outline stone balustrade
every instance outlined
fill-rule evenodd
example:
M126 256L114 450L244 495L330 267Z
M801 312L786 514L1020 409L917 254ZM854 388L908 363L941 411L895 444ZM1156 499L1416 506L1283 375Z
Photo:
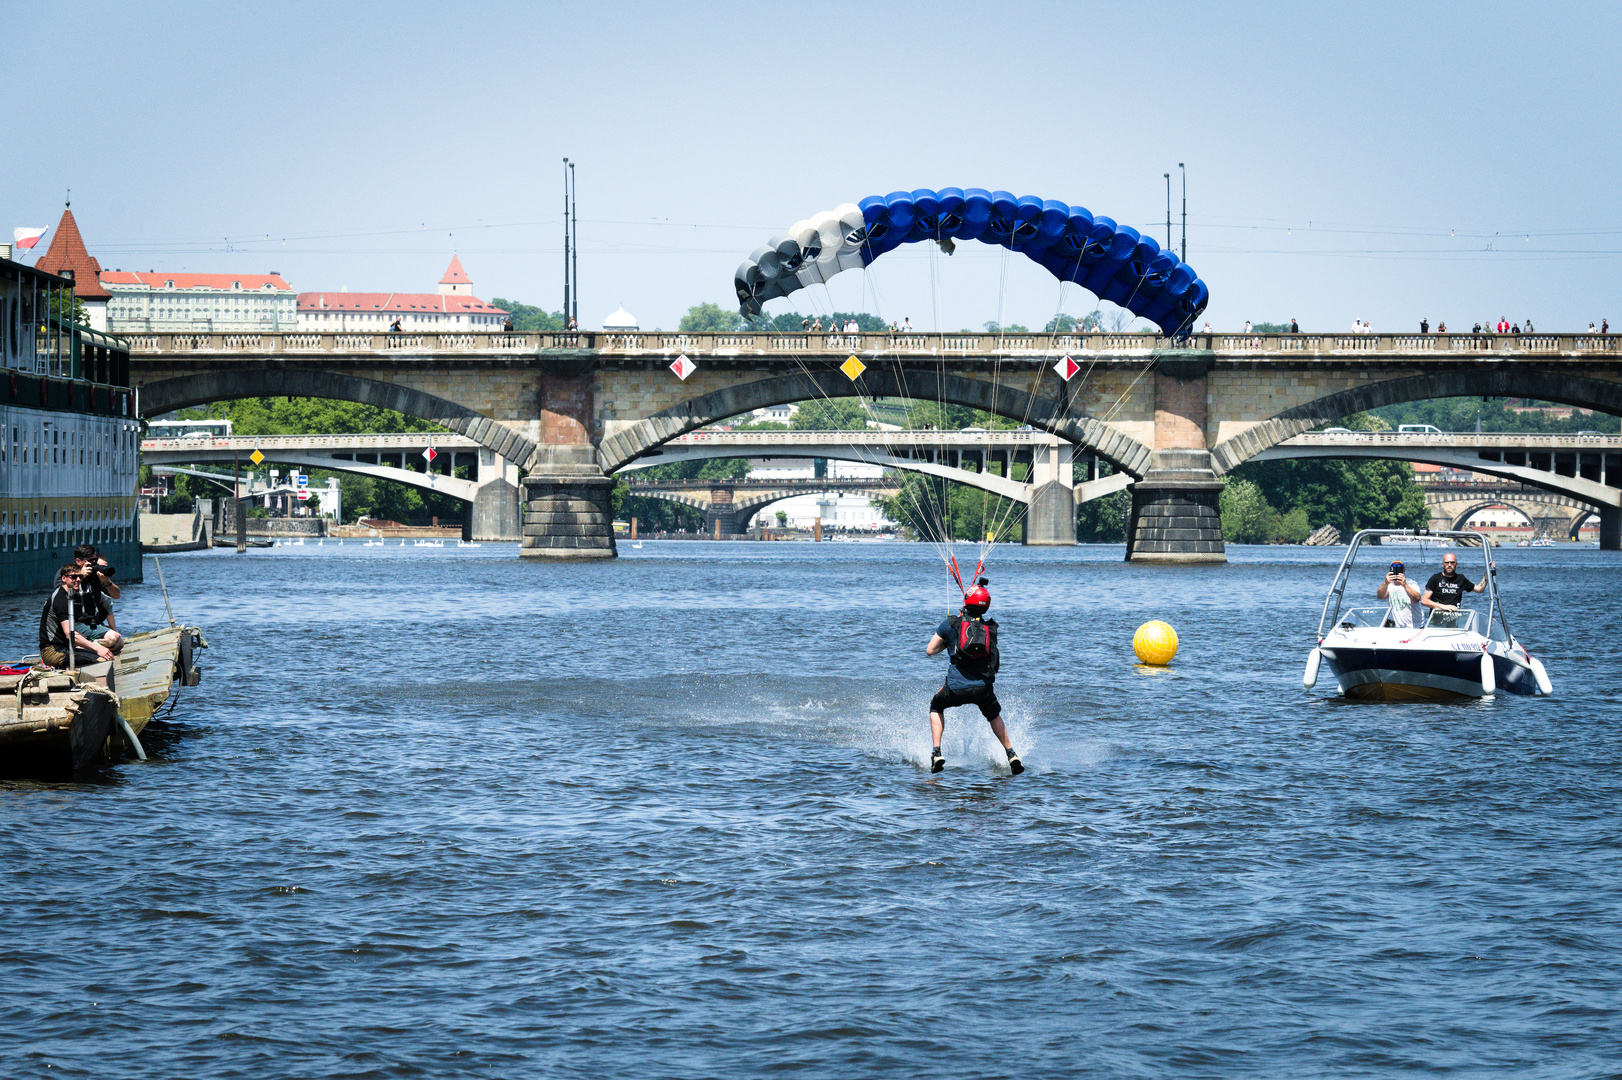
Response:
M521 354L559 352L633 356L639 354L714 356L822 355L843 356L851 353L908 357L998 356L1078 354L1143 355L1166 349L1206 351L1224 358L1298 360L1307 357L1342 358L1362 355L1479 358L1493 356L1538 358L1622 355L1622 334L1270 334L1200 333L1178 340L1152 334L1092 333L821 333L744 332L718 333L583 331L568 333L334 333L274 332L252 333L161 332L128 334L132 356L196 353L251 356L314 354Z

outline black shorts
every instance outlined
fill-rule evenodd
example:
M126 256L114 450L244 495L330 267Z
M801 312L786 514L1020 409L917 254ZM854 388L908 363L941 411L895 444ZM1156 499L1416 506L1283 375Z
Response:
M978 707L987 721L998 718L1001 713L1000 704L991 686L970 690L953 690L944 685L931 700L929 709L933 712L941 712L954 707L973 704Z

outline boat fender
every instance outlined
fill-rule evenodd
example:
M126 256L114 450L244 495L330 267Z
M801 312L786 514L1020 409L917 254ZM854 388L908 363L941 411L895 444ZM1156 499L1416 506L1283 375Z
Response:
M1308 689L1315 688L1322 656L1321 651L1315 647L1309 654L1302 680L1304 687Z
M1528 652L1527 657L1528 663L1532 671L1539 692L1545 696L1552 696L1552 683L1541 661L1531 656Z
M1491 655L1484 651L1481 656L1480 665L1480 676L1481 684L1484 695L1491 696L1495 693L1496 686L1493 659Z

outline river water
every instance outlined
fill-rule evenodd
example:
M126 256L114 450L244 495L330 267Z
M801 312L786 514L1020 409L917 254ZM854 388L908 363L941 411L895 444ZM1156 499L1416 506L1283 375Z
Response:
M5 914L0 940L0 1069L6 1076L241 1077L953 1076L1616 1076L1622 1065L1622 818L1622 560L1589 548L1497 551L1515 630L1548 665L1557 696L1457 704L1354 704L1299 684L1338 549L1232 548L1227 567L1167 570L1123 566L1120 547L996 550L989 571L1005 657L998 690L1028 773L1012 778L977 712L951 714L943 775L929 775L926 702L943 669L921 649L950 598L947 574L925 545L647 542L608 565L532 565L511 548L314 547L164 557L175 615L206 629L205 679L147 739L152 758L67 782L0 783ZM1130 636L1148 618L1171 621L1183 644L1169 669L1136 666ZM0 597L0 640L10 656L33 650L40 597ZM164 620L152 559L118 608L125 627Z

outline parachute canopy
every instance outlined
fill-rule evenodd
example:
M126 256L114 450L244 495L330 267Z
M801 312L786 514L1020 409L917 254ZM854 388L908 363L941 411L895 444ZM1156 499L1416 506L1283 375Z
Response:
M735 272L735 286L742 314L759 314L765 301L829 280L843 270L862 267L904 243L935 241L949 254L957 241L975 239L1023 253L1062 281L1075 283L1174 334L1189 327L1208 303L1208 288L1187 265L1148 236L1078 206L979 188L901 191L844 204L796 223L752 252Z

